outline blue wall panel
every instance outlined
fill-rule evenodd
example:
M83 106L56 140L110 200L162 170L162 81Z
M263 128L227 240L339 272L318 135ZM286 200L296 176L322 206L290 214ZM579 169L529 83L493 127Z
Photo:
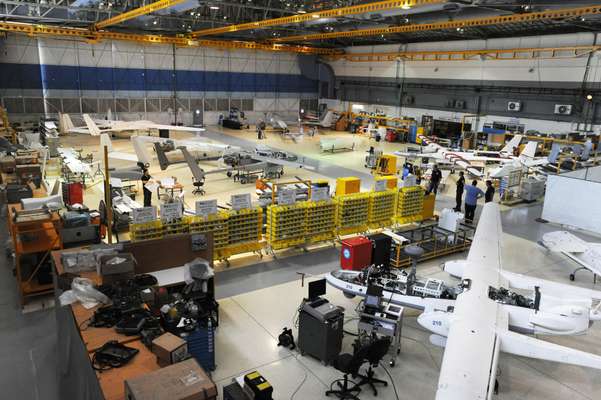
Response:
M310 93L317 92L317 81L308 79L300 75L256 73L241 73L214 71L198 71L180 70L176 71L175 81L171 70L122 68L65 66L51 65L21 64L0 63L0 88L16 89L96 90L133 91L173 91L174 82L178 91L250 92L303 92Z

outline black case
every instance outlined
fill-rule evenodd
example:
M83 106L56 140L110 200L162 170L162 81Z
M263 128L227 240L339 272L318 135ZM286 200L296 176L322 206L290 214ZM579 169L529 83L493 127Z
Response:
M381 233L379 234L375 234L367 236L372 242L372 251L371 264L378 266L382 265L386 269L390 267L390 262L392 242L392 238L387 235Z

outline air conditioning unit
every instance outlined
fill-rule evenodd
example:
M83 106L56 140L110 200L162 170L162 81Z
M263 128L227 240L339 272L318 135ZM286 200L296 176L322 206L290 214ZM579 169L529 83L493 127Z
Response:
M411 95L405 95L403 99L403 104L406 105L410 105L414 104L415 100L415 97Z
M520 102L511 101L507 103L507 109L508 111L517 112L521 110L521 102Z
M464 109L466 105L466 102L463 100L456 100L454 104L454 107L458 109Z
M572 113L572 105L564 104L556 104L554 109L554 113L560 115L571 115Z
M455 101L453 100L448 100L445 102L445 106L448 108L453 108L455 103Z

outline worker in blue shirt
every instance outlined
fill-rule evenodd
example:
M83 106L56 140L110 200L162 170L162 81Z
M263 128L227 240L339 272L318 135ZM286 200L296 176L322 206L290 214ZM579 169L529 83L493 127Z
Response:
M472 185L467 185L465 188L465 222L469 223L473 222L477 205L477 200L484 196L484 192L477 187L477 181L473 179Z

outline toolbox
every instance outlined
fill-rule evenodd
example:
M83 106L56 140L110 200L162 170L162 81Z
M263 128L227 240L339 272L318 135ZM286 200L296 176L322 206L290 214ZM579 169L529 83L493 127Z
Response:
M342 269L359 271L371 264L372 250L372 241L363 236L356 236L342 240L342 245L340 263Z

